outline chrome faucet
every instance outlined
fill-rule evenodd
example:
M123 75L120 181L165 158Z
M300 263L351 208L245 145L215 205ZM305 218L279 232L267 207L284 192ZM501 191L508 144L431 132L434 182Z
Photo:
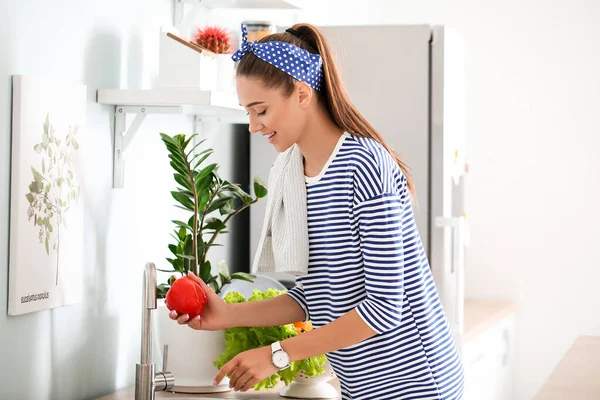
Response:
M142 325L141 340L141 362L136 364L135 400L155 400L155 391L172 391L174 386L174 378L172 373L166 372L167 366L168 348L166 345L163 350L163 368L162 372L155 373L155 366L151 361L151 332L152 328L151 319L151 311L157 308L157 298L156 291L157 285L156 268L153 263L147 263L145 267L143 283Z

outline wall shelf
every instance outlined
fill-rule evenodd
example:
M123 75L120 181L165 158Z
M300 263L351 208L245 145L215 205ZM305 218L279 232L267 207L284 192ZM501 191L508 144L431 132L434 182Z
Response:
M295 5L293 1L279 0L174 0L177 2L200 4L210 8L235 8L258 9L256 8L265 9L299 9L299 7Z
M237 95L233 92L219 92L194 88L163 87L156 89L145 90L141 89L98 89L97 94L97 103L115 106L113 176L113 188L124 188L124 153L148 114L186 114L195 116L195 128L197 132L201 121L223 121L221 122L248 124L248 118L244 109L238 103ZM300 10L300 6L296 4L299 0L173 0L173 22L178 31L183 32L185 26L189 26L200 9L206 10L215 9L255 9ZM127 126L127 114L136 115L131 124Z
M113 188L124 188L124 153L147 115L152 114L186 114L193 115L199 119L206 119L222 121L232 123L247 123L246 111L239 105L235 93L225 93L189 88L161 88L148 90L140 89L99 89L97 93L97 103L115 106L113 177ZM128 128L126 125L127 114L134 114L135 118Z
M173 25L179 30L183 32L185 27L190 25L191 21L199 11L199 7L203 7L207 9L267 9L290 10L297 10L301 8L292 1L284 0L174 0ZM191 5L191 10L185 13L185 4Z
M170 106L182 107L182 113L197 115L203 117L213 117L221 119L232 119L243 118L246 114L244 110L239 104L235 93L230 93L202 90L194 88L160 88L156 89L98 89L98 103L119 106L155 106L159 107Z

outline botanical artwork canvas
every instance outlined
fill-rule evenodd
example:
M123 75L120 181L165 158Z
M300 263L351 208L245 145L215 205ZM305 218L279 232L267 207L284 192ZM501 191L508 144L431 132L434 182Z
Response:
M86 85L27 76L13 76L12 150L11 157L11 187L9 293L8 315L17 315L72 304L81 301L83 252L83 203L81 173L81 137L84 133L86 114Z

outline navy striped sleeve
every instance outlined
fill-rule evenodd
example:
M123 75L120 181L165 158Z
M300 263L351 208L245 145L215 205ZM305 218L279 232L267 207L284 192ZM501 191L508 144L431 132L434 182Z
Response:
M354 224L358 225L361 250L363 257L366 297L356 308L359 315L371 329L380 334L391 330L399 326L402 318L404 259L402 220L403 201L401 197L395 194L380 194L354 206Z
M301 306L304 311L305 315L305 319L302 321L309 321L310 317L308 305L304 294L304 290L301 285L297 285L285 293L293 299Z

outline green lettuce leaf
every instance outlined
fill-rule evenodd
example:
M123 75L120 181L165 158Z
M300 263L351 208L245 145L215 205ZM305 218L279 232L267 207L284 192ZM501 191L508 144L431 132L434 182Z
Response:
M238 354L244 351L265 346L269 346L274 342L284 340L296 336L297 332L292 324L270 327L239 327L226 329L225 334L226 349L213 364L219 369ZM289 368L278 372L258 383L254 387L255 391L272 389L281 381L288 385L295 379L300 370L304 370L308 376L315 376L326 372L322 368L326 361L325 354L307 359L292 362ZM247 301L253 301L266 300L284 294L286 290L269 289L262 291L255 289L252 295ZM225 303L239 303L247 300L238 292L230 292L224 297Z

